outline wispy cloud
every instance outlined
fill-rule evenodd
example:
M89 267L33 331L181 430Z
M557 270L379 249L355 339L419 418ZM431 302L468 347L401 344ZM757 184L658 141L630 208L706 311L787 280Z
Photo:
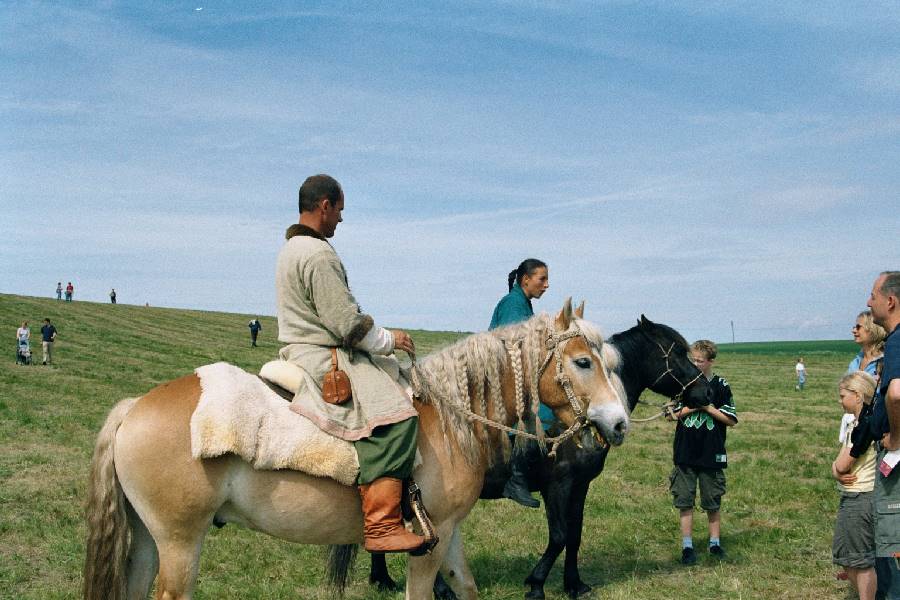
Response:
M551 289L536 308L554 311L568 294L588 299L589 310L608 331L629 325L641 312L684 329L687 335L726 339L732 318L755 337L845 336L845 318L859 307L857 288L868 288L869 272L889 267L900 212L882 209L897 204L900 110L895 95L897 7L877 6L629 2L410 4L374 8L349 3L299 10L280 4L150 5L22 3L0 7L0 197L11 220L0 223L0 278L6 291L45 293L61 277L76 278L84 295L103 299L114 279L124 295L153 303L273 313L272 267L286 225L296 220L296 187L311 172L331 172L347 191L346 219L334 240L363 306L391 325L480 330L505 287L506 273L528 255L551 264ZM40 245L32 243L37 230L48 234Z

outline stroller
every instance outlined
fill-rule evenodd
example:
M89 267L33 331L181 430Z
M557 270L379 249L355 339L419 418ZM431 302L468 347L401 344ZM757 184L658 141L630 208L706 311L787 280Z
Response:
M16 364L28 365L32 364L32 355L28 341L20 341L17 342L16 355Z

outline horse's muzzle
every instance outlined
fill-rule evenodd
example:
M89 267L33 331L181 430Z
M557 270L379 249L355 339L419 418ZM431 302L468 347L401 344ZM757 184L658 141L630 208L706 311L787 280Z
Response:
M595 429L602 438L609 444L613 446L620 446L624 441L629 428L629 420L627 414L624 410L616 406L608 406L606 407L589 409L588 413L588 417L592 426L590 429Z

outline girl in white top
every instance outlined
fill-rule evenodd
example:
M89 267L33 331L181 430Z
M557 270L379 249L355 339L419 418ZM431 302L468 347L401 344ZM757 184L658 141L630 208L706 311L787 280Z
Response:
M839 395L842 409L853 418L842 441L841 449L832 465L832 475L837 481L841 496L840 506L836 521L832 551L834 563L844 567L861 600L874 600L877 584L875 569L874 516L872 504L876 465L875 445L868 427L867 417L871 412L871 404L875 389L875 379L865 371L857 371L846 375L839 382Z

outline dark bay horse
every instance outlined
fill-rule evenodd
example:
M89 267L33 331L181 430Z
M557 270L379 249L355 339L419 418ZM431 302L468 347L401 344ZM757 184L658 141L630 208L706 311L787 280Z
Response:
M562 550L566 550L564 570L564 590L573 598L587 593L592 589L580 579L577 558L582 536L584 506L590 482L603 471L609 447L579 448L572 444L560 446L555 460L545 457L529 469L529 487L543 496L549 531L549 541L542 556L524 582L531 588L524 597L533 600L544 598L544 584L552 567ZM649 389L670 398L681 396L688 406L699 406L709 403L707 382L688 357L689 346L683 337L671 327L653 322L642 315L636 326L611 336L606 342L617 350L621 357L617 371L626 391L629 411L633 410L644 390ZM488 471L480 497L485 500L501 498L504 485L509 475L508 464L497 464ZM382 556L373 555L370 581L382 587L394 587ZM435 587L435 597L443 599L454 599L452 591L438 578Z
M88 493L84 596L85 600L118 600L146 598L155 580L158 600L190 600L195 586L203 541L212 523L237 523L289 541L311 544L358 545L362 540L363 520L359 495L356 488L294 470L258 471L234 454L200 460L192 457L190 422L202 389L196 373L160 385L141 397L120 401L109 414L96 442ZM568 300L555 318L542 314L522 323L470 336L426 358L411 371L419 419L418 449L424 462L413 471L440 541L431 555L409 557L406 600L430 599L439 568L459 598L476 599L478 591L465 559L460 525L475 503L493 458L508 450L507 434L495 426L516 424L527 401L534 411L541 400L589 448L597 435L617 445L623 441L630 421L618 378L607 364L605 344L595 328L575 315Z

